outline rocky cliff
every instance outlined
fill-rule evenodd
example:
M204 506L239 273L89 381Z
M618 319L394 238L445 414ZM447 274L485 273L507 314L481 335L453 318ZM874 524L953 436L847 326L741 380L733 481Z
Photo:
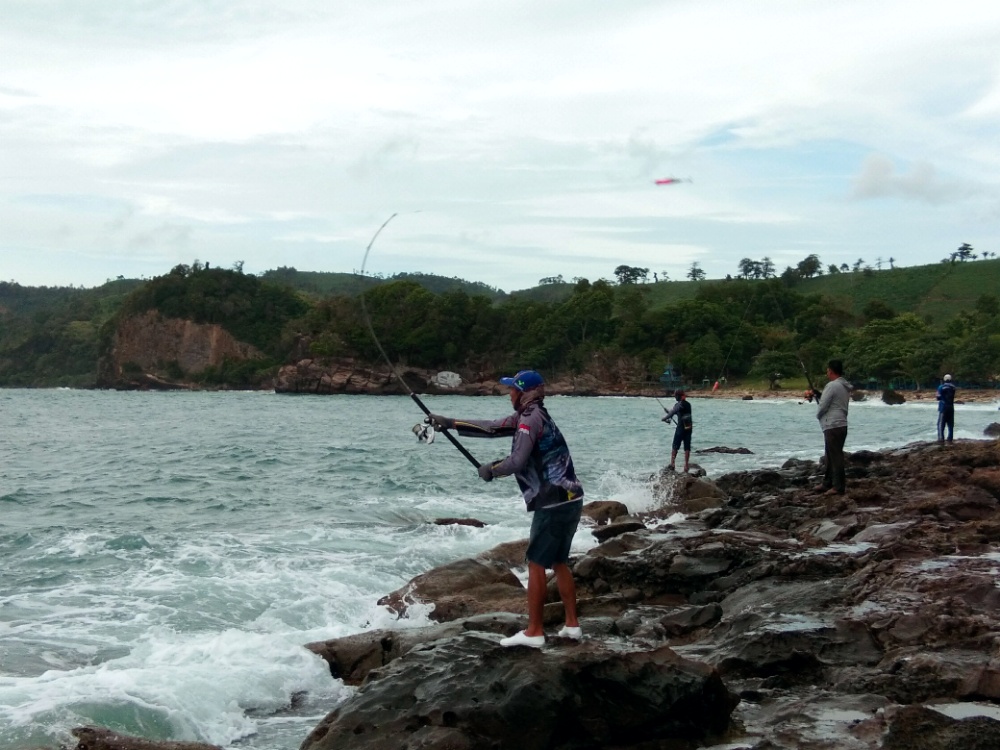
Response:
M209 367L220 367L225 361L238 362L263 357L262 353L252 345L239 341L219 325L195 323L189 320L164 318L155 310L121 320L112 338L110 348L99 364L98 386L117 388L155 388L184 387L187 378L199 374Z

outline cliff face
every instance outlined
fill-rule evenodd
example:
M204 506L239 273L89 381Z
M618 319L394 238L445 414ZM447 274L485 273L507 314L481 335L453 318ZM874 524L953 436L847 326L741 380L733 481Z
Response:
M173 385L210 367L218 367L228 360L240 362L263 357L262 353L252 345L239 341L217 324L199 324L188 320L163 318L158 312L149 311L141 315L128 318L121 322L114 334L109 352L100 363L98 385L102 387L160 387Z

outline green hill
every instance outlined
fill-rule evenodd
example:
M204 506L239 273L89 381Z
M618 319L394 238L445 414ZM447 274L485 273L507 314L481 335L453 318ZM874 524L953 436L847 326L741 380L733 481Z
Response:
M508 297L504 292L481 282L471 282L455 277L447 277L416 272L404 272L395 274L390 277L366 276L345 273L300 271L292 267L282 267L264 272L260 275L262 280L284 285L319 298L341 295L355 296L364 290L391 281L413 281L429 291L436 294L454 291L463 291L471 296L486 296L495 302Z
M840 273L800 280L794 288L802 294L822 294L832 298L843 307L859 315L866 305L873 300L881 300L898 313L911 312L923 318L942 323L954 318L960 312L972 309L981 295L1000 294L1000 259L991 259L898 268L889 270Z

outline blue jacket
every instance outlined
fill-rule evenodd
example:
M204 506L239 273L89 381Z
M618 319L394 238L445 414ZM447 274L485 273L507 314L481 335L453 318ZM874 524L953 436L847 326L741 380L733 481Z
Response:
M944 382L938 387L936 397L938 401L938 411L943 412L954 409L954 401L956 390L954 384L950 382Z

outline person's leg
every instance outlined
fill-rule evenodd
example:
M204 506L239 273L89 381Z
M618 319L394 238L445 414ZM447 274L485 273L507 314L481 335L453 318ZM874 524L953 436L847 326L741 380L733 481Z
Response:
M823 430L824 442L825 470L821 490L830 490L833 486L833 462L831 454L831 430Z
M576 588L572 572L566 563L556 563L554 569L560 597L564 607L565 617L565 626L570 627L579 627L576 604Z
M830 447L829 462L831 466L832 487L838 492L843 494L846 490L846 472L844 450L847 434L847 427L832 428L826 432L830 434Z
M948 410L946 414L947 436L947 442L953 442L954 416L954 412L953 408Z
M937 437L939 442L944 440L945 419L945 415L943 411L938 411L937 428Z
M544 620L543 615L547 594L547 580L545 567L529 561L528 566L528 582L527 593L528 615L528 627L524 630L525 635L532 637L544 635Z
M686 431L683 439L684 449L684 468L683 470L686 474L689 470L691 447L691 431Z

